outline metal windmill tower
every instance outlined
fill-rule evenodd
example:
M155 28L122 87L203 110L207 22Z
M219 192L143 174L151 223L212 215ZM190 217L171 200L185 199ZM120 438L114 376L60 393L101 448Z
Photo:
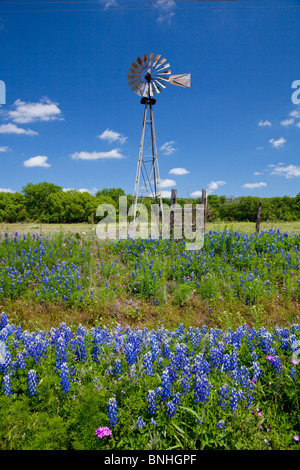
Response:
M190 88L191 80L191 74L171 75L170 64L159 54L150 53L139 57L132 63L127 75L130 88L139 96L141 96L141 102L144 106L144 113L137 168L134 192L134 221L136 216L140 185L141 175L143 179L143 188L142 198L146 196L154 198L156 203L159 203L161 212L163 214L161 187L158 161L153 112L153 107L156 102L155 95L161 93L166 87L168 83L186 88ZM144 146L146 125L150 125L151 145L151 155L144 155Z

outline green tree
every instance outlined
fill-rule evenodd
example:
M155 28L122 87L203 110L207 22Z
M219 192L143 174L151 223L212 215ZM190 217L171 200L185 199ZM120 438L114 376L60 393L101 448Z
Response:
M26 207L29 217L33 220L41 220L41 215L44 214L44 218L47 212L48 208L48 196L51 194L59 193L63 194L62 187L51 183L44 182L36 184L29 183L23 187L22 192L26 199Z

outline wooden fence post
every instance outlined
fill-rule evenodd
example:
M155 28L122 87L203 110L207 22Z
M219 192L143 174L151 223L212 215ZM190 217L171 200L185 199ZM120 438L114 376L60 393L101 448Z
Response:
M174 223L174 210L172 210L172 205L174 209L177 202L177 189L172 189L171 196L171 204L170 221L170 234L173 235Z
M261 211L262 203L260 200L257 213L256 230L256 232L259 232L260 230L261 215Z
M203 220L204 226L204 234L205 232L206 225L207 211L207 191L206 189L202 189L202 203L204 206L204 216Z

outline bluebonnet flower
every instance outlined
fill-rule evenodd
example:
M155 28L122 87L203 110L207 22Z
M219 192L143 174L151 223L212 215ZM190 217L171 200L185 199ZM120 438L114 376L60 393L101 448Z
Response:
M166 403L167 414L171 416L173 416L175 415L177 411L176 404L174 400L174 399Z
M62 363L67 362L67 354L66 350L67 346L66 342L63 336L63 335L59 337L55 344L56 358L56 368L59 369L60 369Z
M60 371L61 383L61 388L63 392L64 393L65 393L69 392L70 388L69 375L69 370L68 365L65 361L64 363L62 363Z
M238 404L239 396L238 391L234 387L230 389L229 397L230 407L231 411L233 411L237 408Z
M152 355L150 351L143 356L143 362L146 373L149 376L153 376L154 374L153 370Z
M226 383L219 388L218 393L219 397L218 404L222 409L224 411L226 407L227 403L226 400L228 396L228 386Z
M156 421L152 418L151 419L150 424L153 425L157 425Z
M76 337L72 342L71 346L72 350L76 356L80 359L86 360L86 349L84 337L80 334L76 336Z
M180 406L180 398L181 394L179 393L174 393L173 395L173 399L174 403L176 406Z
M222 364L223 370L225 373L229 371L231 369L232 365L232 363L230 355L227 353L223 355L222 360Z
M28 379L28 391L30 396L37 394L36 386L37 384L37 380L36 371L32 369L30 370L29 370L27 375Z
M148 406L148 410L149 414L156 414L157 409L156 398L156 394L154 390L149 390L147 396Z
M127 363L130 365L134 364L136 362L136 358L135 351L133 344L129 342L129 343L126 344L125 352L126 356Z
M26 368L26 363L25 358L23 352L17 354L17 364L19 368L25 370Z
M190 389L191 385L191 373L190 366L185 366L183 370L182 376L182 380L181 385L183 389L184 393L188 393Z
M164 399L170 396L171 396L171 379L167 368L162 373L162 385L161 383L162 391L162 399Z
M290 371L290 375L293 380L295 380L296 370L294 366L292 367L291 367Z
M108 404L108 414L109 424L114 428L118 423L118 417L117 402L115 398L113 397L109 399Z
M4 387L3 392L6 396L12 397L11 382L11 373L9 373L3 376Z
M203 375L209 374L210 370L210 364L207 362L202 353L200 353L195 357L192 371L192 372L198 375L205 374Z
M218 427L220 429L225 429L225 425L224 420L220 420L217 424L216 422L216 427Z
M1 312L0 319L0 330L1 330L6 327L7 324L8 326L9 321L6 313L4 311L2 314Z
M253 370L253 378L256 379L262 374L262 371L259 363L255 361L252 362Z
M114 370L115 374L119 375L120 374L122 370L122 366L121 361L120 359L116 359L114 363Z
M3 375L6 375L12 364L12 355L8 349L6 349L5 352L4 364L2 366L2 371Z
M197 402L201 402L208 401L209 397L210 384L209 383L205 375L196 375L194 378L194 401Z
M144 430L143 429L146 425L145 421L139 416L137 420L136 424L140 431Z

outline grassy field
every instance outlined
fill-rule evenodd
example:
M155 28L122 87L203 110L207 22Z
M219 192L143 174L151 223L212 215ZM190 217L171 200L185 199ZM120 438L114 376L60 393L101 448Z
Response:
M0 379L0 450L65 450L160 450L241 449L248 450L299 449L300 425L298 351L300 340L300 309L299 254L300 250L299 223L262 227L265 231L254 235L253 224L208 224L203 250L187 251L183 240L146 240L98 241L93 225L58 226L24 225L3 226L0 242Z
M6 224L0 222L0 235L6 232L12 234L16 232L24 234L31 233L54 234L62 231L66 233L69 231L75 234L76 232L80 234L84 232L87 236L92 235L96 229L96 225L90 224L52 224L30 223ZM255 233L255 224L250 222L215 222L215 223L206 223L206 233L211 230L219 232L223 231L224 229L241 232L242 233ZM300 234L300 221L290 222L269 222L261 222L260 229L261 231L278 230L292 234Z

